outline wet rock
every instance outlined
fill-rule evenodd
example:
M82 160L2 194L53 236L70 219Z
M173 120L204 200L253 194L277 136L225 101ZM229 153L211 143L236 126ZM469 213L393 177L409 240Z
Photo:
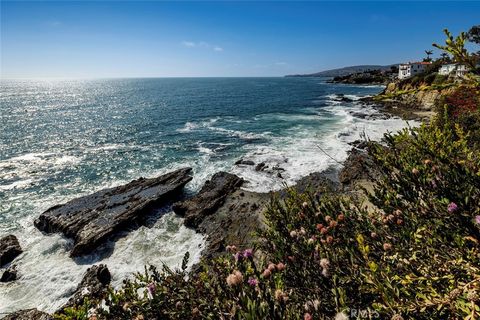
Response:
M19 255L22 253L22 250L19 243L17 238L13 235L8 235L0 239L0 267L1 267L12 261Z
M366 151L357 149L352 149L350 152L348 157L344 164L343 168L339 174L339 179L342 184L346 185L350 184L350 185L356 181L363 179L371 179L375 178L378 174L375 169L373 161Z
M356 140L347 144L353 146L358 149L365 150L369 146L369 142L364 140Z
M152 210L164 204L180 194L183 188L191 179L191 168L183 168L158 177L149 179L141 178L124 185L99 191L93 194L74 199L64 204L55 206L42 213L34 222L35 226L40 230L46 233L61 232L66 236L74 239L74 246L71 252L71 256L78 256L87 254L118 232L125 230L144 220Z
M266 168L266 164L263 162L260 163L255 166L255 171L261 171Z
M252 165L252 166L256 164L251 160L247 160L241 159L237 161L236 160L235 165Z
M66 308L74 306L82 305L85 298L88 297L89 300L100 300L104 297L107 292L108 286L111 281L111 275L106 265L101 264L99 265L95 265L88 269L87 270L82 280L75 291L75 292L65 305L64 305L56 312L60 312Z
M235 175L224 172L217 172L208 182L207 180L199 193L193 197L187 200L178 202L173 205L174 212L185 217L184 223L186 226L196 228L203 221L205 217L212 214L224 203L225 197L238 189L242 185L243 180Z
M52 316L44 312L40 311L36 309L28 309L26 310L21 310L7 315L3 320L53 320Z
M15 281L17 278L17 271L15 266L13 266L4 271L0 279L0 282L4 283L7 282Z

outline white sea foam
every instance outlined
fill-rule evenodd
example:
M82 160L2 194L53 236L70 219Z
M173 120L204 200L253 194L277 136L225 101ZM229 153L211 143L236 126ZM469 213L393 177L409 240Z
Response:
M102 250L78 260L72 260L68 255L72 245L71 240L67 240L57 234L46 236L40 233L33 225L33 217L29 216L24 217L17 221L23 231L17 235L24 251L15 261L20 277L16 282L5 284L0 291L0 313L6 313L21 309L36 307L41 310L52 312L66 302L78 284L87 268L94 264L101 263L107 264L113 276L112 283L115 287L119 287L123 279L131 276L135 272L142 271L145 265L151 265L160 266L164 263L170 267L179 267L184 254L188 251L191 255L190 265L199 260L199 256L204 244L203 236L183 226L183 220L171 212L167 212L150 227L141 227L121 238L114 243L109 243L103 247L114 247L112 254L102 260L99 255ZM116 186L128 182L121 180L116 180L95 188L95 190L85 190L80 194L73 196L63 196L59 194L53 194L39 202L35 201L34 212L42 212L52 205L65 202L74 197L90 193L100 189Z
M285 184L293 185L301 178L313 172L323 171L331 167L341 168L338 162L343 162L348 156L348 151L352 148L349 143L362 138L363 133L371 140L381 140L386 132L395 132L405 127L408 123L400 118L378 119L362 119L354 114L366 114L371 116L379 113L376 109L355 103L336 102L337 95L330 95L329 107L323 108L322 112L331 113L337 121L328 127L324 126L318 131L300 126L291 129L285 136L272 139L270 145L254 146L248 146L245 158L258 163L264 162L268 167L265 171L255 171L254 166L233 166L232 172L242 177L248 181L243 188L250 191L266 192L283 188ZM414 121L409 124L413 126L419 124ZM285 171L272 170L276 167ZM282 177L277 176L278 171Z

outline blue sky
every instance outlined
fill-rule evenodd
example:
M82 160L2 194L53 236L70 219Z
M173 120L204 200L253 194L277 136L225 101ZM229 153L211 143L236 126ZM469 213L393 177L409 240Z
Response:
M423 58L425 49L431 48L431 42L443 42L442 28L448 28L455 34L480 22L480 2L302 2L127 2L103 1L85 2L77 1L33 2L1 0L1 78L29 78L62 77L71 78L120 77L205 76L279 76L292 73L306 73L355 64L388 64Z

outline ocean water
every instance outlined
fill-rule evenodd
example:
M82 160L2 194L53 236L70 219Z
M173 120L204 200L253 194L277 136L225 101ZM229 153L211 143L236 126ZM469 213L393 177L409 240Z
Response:
M73 261L67 255L73 243L59 234L44 236L33 225L33 220L49 207L106 187L119 185L141 176L152 177L187 165L194 169L194 180L187 185L187 192L194 193L215 171L226 170L247 179L244 189L258 191L276 190L312 172L340 166L322 151L338 161L346 160L349 143L357 139L364 133L372 139L380 139L387 130L396 131L407 124L399 119L374 120L360 117L359 113L370 115L377 113L373 108L361 107L356 101L359 97L376 94L383 89L379 86L357 86L328 84L321 78L167 78L161 79L126 79L58 81L2 81L0 95L0 237L13 233L17 236L25 252L15 260L20 277L17 281L0 285L0 313L35 307L47 311L53 311L67 301L88 266L97 263L106 263L113 274L113 284L119 286L123 278L143 269L145 264L178 266L185 252L189 251L194 261L198 260L204 243L204 237L182 226L182 220L166 208L152 224L138 229L88 256ZM256 172L253 166L234 166L235 161L241 158L283 168L282 178L271 172ZM351 98L354 102L341 102L339 93Z

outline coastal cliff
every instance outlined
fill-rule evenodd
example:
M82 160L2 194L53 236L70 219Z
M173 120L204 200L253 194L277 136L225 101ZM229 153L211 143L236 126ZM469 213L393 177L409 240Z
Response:
M455 86L451 85L441 86L430 86L424 83L413 83L389 82L382 94L377 97L377 101L381 101L385 103L389 102L405 108L427 111L432 110L436 103L439 102L439 99L451 93L455 90Z

